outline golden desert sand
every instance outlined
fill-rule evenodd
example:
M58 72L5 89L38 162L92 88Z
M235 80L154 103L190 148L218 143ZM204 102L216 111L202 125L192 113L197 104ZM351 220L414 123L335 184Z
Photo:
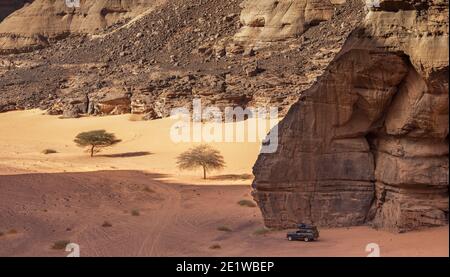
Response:
M54 116L43 115L43 111L33 110L0 114L0 256L64 256L69 253L51 248L54 243L60 241L68 241L80 244L82 256L366 256L365 248L368 243L380 244L381 256L449 256L448 226L400 234L396 234L372 229L366 226L348 228L320 229L320 241L311 243L289 242L285 239L285 231L264 232L262 218L258 208L241 206L236 203L244 199L251 200L251 169L259 151L260 142L210 143L224 155L227 166L223 171L213 172L209 180L201 180L201 170L191 172L179 171L175 164L177 155L195 145L194 143L173 143L169 136L174 120L136 121L130 120L130 115L72 119L60 119ZM92 159L72 142L78 132L105 129L116 134L123 142L100 153ZM46 149L54 149L59 153L46 155L41 152Z
M229 184L230 180L214 180L202 181L202 170L194 171L181 171L176 168L176 157L184 151L200 143L176 143L171 140L170 131L173 125L180 121L176 119L166 119L150 121L133 121L133 116L127 115L100 117L88 117L76 119L60 119L55 116L43 115L43 111L36 110L5 113L0 115L1 147L1 158L0 165L14 167L33 172L81 172L103 170L140 170L168 174L168 178L177 182L203 184L219 183ZM257 157L260 146L260 141L250 142L238 142L208 143L215 148L219 149L224 157L227 164L225 169L216 173L214 178L219 179L230 174L236 175L251 174L251 169ZM104 129L115 134L122 142L99 153L95 159L89 158L87 154L72 142L78 133L98 129ZM233 184L250 184L252 180L247 177L243 179L232 180ZM44 149L53 149L59 153L49 155L41 154Z

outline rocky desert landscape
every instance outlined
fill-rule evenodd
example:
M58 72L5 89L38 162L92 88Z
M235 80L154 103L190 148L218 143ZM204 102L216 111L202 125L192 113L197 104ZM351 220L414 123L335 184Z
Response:
M449 158L448 116L449 0L156 0L79 0L79 6L68 6L65 0L6 0L0 2L0 256L66 256L65 247L67 243L79 243L82 256L367 256L366 244L379 244L381 256L449 256L448 206ZM192 141L174 142L171 136L175 120L170 114L176 107L195 112L195 100L201 100L203 107L216 107L215 113L226 112L227 108L276 108L277 146L276 151L267 153L260 149L271 140L215 141L207 143L223 155L225 169L210 172L203 180L201 170L180 170L176 163L180 154L205 142ZM73 142L78 133L102 129L113 133L122 141L91 157ZM295 228L300 222L319 226L320 238L314 242L289 242L285 231ZM240 124L202 119L201 124L222 130ZM253 123L253 118L245 118L246 127Z

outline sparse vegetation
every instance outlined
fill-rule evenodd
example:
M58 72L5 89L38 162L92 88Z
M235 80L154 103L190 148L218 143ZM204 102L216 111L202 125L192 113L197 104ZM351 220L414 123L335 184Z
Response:
M198 168L203 168L203 179L207 179L207 172L214 170L219 170L224 168L225 164L224 159L220 152L208 145L200 145L190 149L178 156L177 160L177 164L180 169L185 170L192 170Z
M272 231L271 230L271 229L264 227L260 227L262 228L259 228L254 231L254 235L264 235Z
M241 200L237 203L241 206L250 207L256 207L256 205L253 201L244 199L245 200Z
M154 193L156 192L152 189L148 187L146 187L145 186L144 191L150 193Z
M132 216L139 216L140 214L139 210L132 210L131 213Z
M0 238L1 236L12 235L16 234L19 232L15 229L12 229L8 230L5 234L5 232L0 231Z
M46 149L42 151L42 154L46 154L45 155L58 153L56 150L52 149Z
M110 222L106 221L104 221L104 224L103 222L102 227L112 227L112 224Z
M102 148L109 147L121 142L121 140L117 139L113 133L108 133L104 130L93 130L95 131L84 132L77 135L74 141L78 146L83 148L87 147L87 150L92 158L96 152L97 153L100 152Z
M52 249L57 250L65 249L66 247L70 242L71 241L65 240L61 240L54 242L54 244L52 245Z
M221 249L221 245L217 244L214 244L212 245L208 248L215 250Z
M220 226L216 229L219 231L228 232L232 232L232 229L226 226Z

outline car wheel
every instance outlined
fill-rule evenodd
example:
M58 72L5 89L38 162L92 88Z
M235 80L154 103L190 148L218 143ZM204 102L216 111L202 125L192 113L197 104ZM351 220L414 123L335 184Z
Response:
M308 242L309 240L308 236L307 238L306 236L304 239L305 242Z
M289 241L292 241L292 237L290 235L288 238Z

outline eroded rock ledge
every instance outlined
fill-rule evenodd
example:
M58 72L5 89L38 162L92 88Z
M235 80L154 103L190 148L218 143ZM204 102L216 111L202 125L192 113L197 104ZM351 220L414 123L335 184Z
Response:
M74 9L67 6L64 0L58 1L38 0L30 1L9 1L8 2L14 2L7 6L8 3L0 4L1 11L10 13L11 9L15 10L19 5L23 6L24 2L29 2L28 5L19 10L0 23L0 54L6 54L27 52L48 46L50 42L69 36L71 34L96 34L104 30L117 24L123 24L127 21L166 1L164 0L149 1L131 0L119 0L115 1L105 0L81 0L80 8ZM2 15L0 12L0 22Z
M235 36L237 40L249 41L268 42L282 40L300 35L311 25L316 25L323 21L331 19L334 13L334 6L330 0L262 0L257 1L251 0L245 0L242 4L243 9L241 13L241 20L243 27Z
M301 92L310 87L323 72L342 47L350 33L364 19L365 13L361 0L350 0L341 5L336 5L331 19L305 29L295 37L275 42L236 41L235 34L240 32L241 28L239 17L241 0L222 1L218 0L199 1L195 0L170 0L126 27L113 28L95 36L73 35L51 44L46 48L28 53L0 57L0 112L22 109L41 108L51 114L66 117L77 117L87 115L108 115L126 113L140 114L146 119L154 119L168 116L174 107L191 107L193 98L201 98L202 104L222 107L279 107L279 115L284 116L291 105L297 101ZM329 0L319 0L329 7ZM136 1L124 0L119 3Z
M353 32L336 59L329 66L313 87L304 92L302 97L290 110L285 118L279 125L279 148L275 154L261 154L254 167L254 196L260 206L267 226L272 227L290 227L299 222L308 222L323 226L348 226L370 223L374 226L396 231L405 231L425 226L435 226L448 224L448 149L448 1L428 1L381 1L381 7L369 12L362 26Z

